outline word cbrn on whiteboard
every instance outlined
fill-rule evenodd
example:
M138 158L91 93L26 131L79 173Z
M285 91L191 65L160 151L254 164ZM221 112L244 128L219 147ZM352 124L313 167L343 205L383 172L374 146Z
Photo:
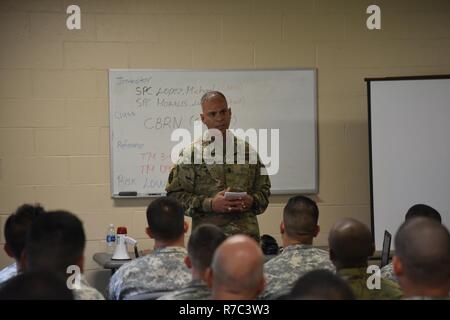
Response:
M110 112L110 150L111 190L112 196L146 196L163 194L170 170L174 165L171 159L171 150L178 143L171 140L172 131L182 127L194 133L194 122L199 121L201 112L200 100L204 93L211 90L221 91L226 97L232 112L231 129L273 129L279 129L279 169L276 174L270 176L273 194L311 193L317 192L317 166L316 73L315 69L271 70L192 70L110 69L109 74ZM271 149L269 136L269 147L265 152L270 154Z

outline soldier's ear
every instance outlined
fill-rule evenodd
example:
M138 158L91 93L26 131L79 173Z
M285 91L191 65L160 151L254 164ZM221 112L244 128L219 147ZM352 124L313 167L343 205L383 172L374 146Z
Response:
M313 235L313 237L315 237L319 234L320 230L320 226L318 225L316 225Z
M152 239L155 237L153 237L153 233L150 228L150 227L147 227L145 230L146 234Z
M187 233L189 229L189 223L186 221L184 221L184 225L183 229L184 233Z
M12 250L11 249L9 245L5 243L4 246L4 250L9 257L14 258L15 258L15 257Z
M190 256L186 256L184 259L184 262L187 267L187 268L192 269L192 263L189 257Z
M330 261L332 261L334 264L335 260L335 254L334 252L330 247L329 251L329 255Z
M257 294L258 296L263 292L266 287L266 281L264 277L263 276L258 286L257 290Z
M212 267L208 267L205 272L205 281L208 287L211 289L213 285L213 272L211 268Z
M403 276L404 272L404 269L402 264L400 260L397 256L394 256L392 260L393 269L394 273L397 277L399 277Z
M84 263L85 259L84 255L81 255L79 259L78 259L76 264L80 269L80 270L83 274L84 270Z
M283 234L284 234L285 230L285 226L283 220L280 224L280 228L279 226L280 230L280 233Z

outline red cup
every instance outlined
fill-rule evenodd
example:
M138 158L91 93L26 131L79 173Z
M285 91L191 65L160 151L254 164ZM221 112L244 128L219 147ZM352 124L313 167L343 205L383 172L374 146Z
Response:
M127 232L127 228L125 227L118 227L117 230L117 234L125 234L126 236Z

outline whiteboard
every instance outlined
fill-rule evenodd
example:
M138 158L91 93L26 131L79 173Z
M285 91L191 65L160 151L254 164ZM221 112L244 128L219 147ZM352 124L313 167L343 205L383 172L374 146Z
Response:
M207 70L203 71L187 70L111 69L109 73L111 194L114 198L121 192L136 191L139 197L164 193L168 175L173 164L170 157L171 151L180 141L171 141L172 130L185 127L194 136L194 121L199 120L201 111L200 100L203 94L211 89L221 91L227 98L232 114L230 128L254 129L267 129L267 140L271 142L270 129L279 129L279 169L276 174L270 176L272 187L271 191L276 194L305 193L317 193L316 74L315 69L273 70ZM261 151L252 144L261 156ZM269 147L268 158L271 156Z
M443 224L450 228L450 169L450 75L446 78L436 77L387 79L369 79L369 99L371 159L372 191L372 215L376 249L381 251L384 231L388 230L393 236L404 221L407 210L414 204L423 203L431 206L440 212Z

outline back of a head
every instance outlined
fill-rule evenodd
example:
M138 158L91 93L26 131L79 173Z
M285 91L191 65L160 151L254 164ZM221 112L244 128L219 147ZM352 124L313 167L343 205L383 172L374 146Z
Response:
M74 298L72 292L67 286L65 279L58 274L45 271L32 271L20 274L4 283L0 289L0 300L73 300Z
M148 225L152 231L154 239L157 240L172 241L177 239L184 234L184 211L180 203L176 199L168 197L160 197L151 202L148 207L146 212Z
M256 292L263 281L263 268L264 258L261 249L254 239L243 235L236 235L230 237L221 244L215 252L211 266L213 271L213 292L216 288L237 295Z
M337 221L333 226L330 231L328 240L329 242L330 253L332 260L338 268L348 268L361 267L366 265L369 257L373 254L374 246L371 233L367 226L357 220L349 218L345 218Z
M16 260L19 260L23 250L25 246L26 236L29 229L31 225L35 218L39 216L45 212L41 206L37 204L36 205L24 204L18 208L14 213L10 215L6 221L4 228L4 233L5 239L7 244L11 250Z
M409 280L419 285L432 287L441 285L450 282L450 235L446 227L435 220L428 218L414 218L406 221L399 229L395 237L395 254L401 262L403 266L405 274Z
M35 219L31 227L26 243L27 270L52 270L65 273L68 266L77 264L83 255L86 240L82 222L72 213L65 211L51 211Z
M419 217L424 217L433 219L440 223L443 221L439 212L433 208L425 204L416 204L411 207L407 212L405 216L405 220L408 220L412 218Z
M307 273L299 278L296 282L291 292L285 299L294 300L355 300L352 290L346 282L338 276L327 270L315 270Z
M285 227L285 231L289 237L294 238L306 235L309 236L315 236L316 229L319 217L319 211L317 205L314 201L307 197L299 195L290 198L283 211L283 219Z
M197 227L191 234L188 243L188 254L194 268L199 271L205 271L211 264L214 253L218 246L226 239L226 235L222 231L221 229L214 225L210 224L202 224Z

